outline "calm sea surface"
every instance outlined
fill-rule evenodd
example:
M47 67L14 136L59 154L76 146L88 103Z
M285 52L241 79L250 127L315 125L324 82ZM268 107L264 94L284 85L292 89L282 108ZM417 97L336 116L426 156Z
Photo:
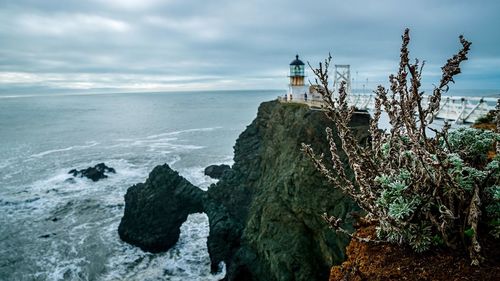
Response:
M84 95L0 97L0 280L219 280L224 274L224 268L218 275L211 275L206 244L208 233L208 220L205 214L192 214L182 227L181 236L177 245L166 253L150 254L120 241L117 230L124 208L124 195L128 187L145 179L154 166L167 163L200 188L205 189L214 181L203 175L203 169L210 164L232 163L233 145L238 136L253 119L261 102L277 98L281 91L225 91L218 92L155 93ZM76 179L75 183L66 182L68 170L85 168L101 162L115 168L117 173L96 183L86 179Z

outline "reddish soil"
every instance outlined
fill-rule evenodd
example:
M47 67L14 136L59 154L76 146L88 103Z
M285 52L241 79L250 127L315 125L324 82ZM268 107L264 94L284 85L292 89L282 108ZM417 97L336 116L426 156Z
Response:
M496 124L494 123L480 123L478 124L473 124L471 127L473 128L487 130L495 131L496 129ZM488 158L488 160L492 160L496 155L495 150L495 145L493 145L493 147L491 151L489 151L487 156Z
M479 124L473 124L471 127L478 129L490 130L495 131L496 129L496 124L492 123L481 123Z
M449 281L456 280L472 280L476 281L489 280L500 280L500 241L483 241L483 253L486 259L479 267L470 265L470 259L465 255L460 255L444 249L431 250L421 254L417 254L408 248L392 244L383 244L363 243L353 239L347 247L347 259L342 265L332 267L329 281L346 280L352 281L371 280L443 280ZM359 237L375 237L375 226L362 226L357 232Z

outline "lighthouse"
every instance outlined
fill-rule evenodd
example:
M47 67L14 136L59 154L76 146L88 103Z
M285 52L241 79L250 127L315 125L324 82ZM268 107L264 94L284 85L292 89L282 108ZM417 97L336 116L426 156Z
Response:
M289 74L290 81L289 88L287 96L287 100L298 99L304 99L307 92L308 92L308 88L304 85L305 71L304 73L305 64L299 59L299 55L297 54L295 59L290 64L290 76Z

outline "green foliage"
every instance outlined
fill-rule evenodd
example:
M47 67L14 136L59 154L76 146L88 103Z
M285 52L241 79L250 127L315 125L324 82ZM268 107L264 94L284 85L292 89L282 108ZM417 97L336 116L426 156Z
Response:
M470 128L460 128L439 139L439 152L428 155L432 164L425 167L419 165L417 152L410 150L411 141L406 138L399 138L400 142L385 141L380 144L380 153L385 161L398 160L399 170L389 169L384 173L376 176L373 181L376 186L375 202L380 211L377 233L379 238L394 243L402 243L410 245L415 251L420 252L427 250L432 245L445 245L450 243L448 235L452 236L457 231L450 226L455 223L457 218L467 216L467 209L473 197L474 191L477 186L483 186L486 192L485 205L486 214L491 220L492 234L500 235L500 191L500 187L497 183L500 175L500 156L488 161L487 155L493 148L500 135L494 132ZM430 193L422 192L433 183L427 181L438 175L448 177L447 181L436 187L436 194L441 194L447 198L453 197L454 202L461 201L460 206L464 208L453 212L449 209L454 207ZM477 234L474 226L467 223L468 227L462 233L467 237L472 240ZM429 217L440 218L449 225L447 228L439 229ZM401 158L391 158L390 154L397 151L408 160L402 163ZM443 230L447 233L446 237L441 234ZM457 228L463 227L457 224Z
M498 176L500 175L500 155L497 155L492 161L487 164L485 170L489 171L493 173L493 175Z
M440 235L436 234L432 236L431 240L431 244L437 246L441 246L445 245L443 238Z
M486 214L490 219L488 224L491 229L491 233L495 238L500 238L500 185L493 185L486 190L486 194L487 196L486 201L487 203L485 208ZM497 174L496 172L497 178L500 172L496 168Z
M476 184L477 183L483 181L487 175L487 172L468 166L458 153L454 153L449 155L445 161L451 166L448 170L449 175L457 182L460 187L467 191L471 192Z
M450 147L446 147L446 143L442 140L443 149L457 152L464 160L472 162L485 161L487 153L493 148L493 144L497 141L500 141L500 135L492 131L461 127L461 128L450 132L447 140L447 144Z
M389 155L390 149L390 145L387 141L387 143L383 143L381 147L382 156L385 158Z
M464 235L469 238L472 238L475 233L474 229L472 228L470 228L464 231Z

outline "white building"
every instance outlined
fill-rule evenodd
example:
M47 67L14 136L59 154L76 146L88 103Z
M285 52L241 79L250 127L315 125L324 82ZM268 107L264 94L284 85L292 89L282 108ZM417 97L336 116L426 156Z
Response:
M296 59L290 63L290 74L289 76L290 80L289 87L287 94L287 101L296 100L321 100L320 94L315 90L315 86L311 85L305 85L305 64L300 60L298 55L296 55Z
M289 76L290 80L289 89L287 95L287 100L300 99L304 99L306 94L309 92L309 87L304 85L305 73L304 69L306 65L300 60L298 55L296 55L296 59L290 63L290 74Z

